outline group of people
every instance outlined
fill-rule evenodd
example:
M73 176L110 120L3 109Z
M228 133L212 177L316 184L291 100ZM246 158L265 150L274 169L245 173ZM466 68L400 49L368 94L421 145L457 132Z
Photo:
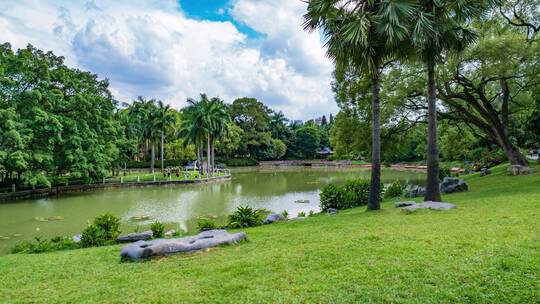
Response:
M166 177L171 177L171 174L175 174L177 178L180 177L181 170L180 167L167 167L163 173L163 176Z

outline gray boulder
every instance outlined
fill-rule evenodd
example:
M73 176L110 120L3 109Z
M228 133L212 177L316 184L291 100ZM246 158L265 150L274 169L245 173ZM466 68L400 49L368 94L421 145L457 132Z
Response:
M326 210L327 214L334 215L332 214L336 214L338 213L338 209L333 208L329 208Z
M485 167L481 169L480 172L480 176L482 177L488 175L490 175L492 173L490 169L486 167Z
M80 234L79 234L72 236L72 238L73 242L78 243L82 240L81 239L82 235Z
M440 183L440 191L443 193L452 193L457 192L464 191L468 190L468 186L464 180L452 177L445 177L442 183Z
M518 165L510 165L507 170L510 174L515 175L523 175L530 174L533 172L532 168L524 166Z
M224 244L234 244L246 239L246 234L242 232L231 234L224 230L211 230L209 231L205 231L193 236L171 239L158 239L150 241L139 241L128 245L123 248L120 253L122 260L127 260L136 261L147 258L159 256L165 256L180 253L186 253L193 252L213 247Z
M419 209L443 210L448 210L456 208L454 204L438 202L428 201L421 203L416 203L412 205L404 207L402 210L407 213L411 213Z
M397 202L395 203L395 207L398 208L410 206L412 206L416 204L416 202L412 201L409 201L405 202Z
M274 213L269 215L268 215L263 222L263 224L270 224L279 221L284 221L285 219L285 218L282 214Z
M413 185L408 192L407 197L411 198L423 196L425 195L425 187L422 187L417 185Z
M143 231L145 232L137 233L132 233L122 236L117 237L117 242L134 242L144 240L148 240L152 238L153 236L153 232L151 231Z

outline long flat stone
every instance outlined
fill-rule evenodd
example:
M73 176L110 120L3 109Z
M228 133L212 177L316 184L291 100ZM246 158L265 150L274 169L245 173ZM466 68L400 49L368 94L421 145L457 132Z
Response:
M159 256L165 256L178 253L185 253L197 251L225 244L234 244L246 239L246 234L242 232L231 234L224 230L208 230L193 236L171 239L158 239L150 241L139 241L128 245L123 248L120 253L122 260L129 260L136 261L147 258Z
M457 207L453 204L449 203L426 201L426 202L414 204L402 208L403 211L410 213L416 211L417 209L421 209L442 210L448 210L456 208Z

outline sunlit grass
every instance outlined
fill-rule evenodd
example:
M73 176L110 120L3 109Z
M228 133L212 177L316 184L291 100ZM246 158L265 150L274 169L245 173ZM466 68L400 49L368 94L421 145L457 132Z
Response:
M466 178L470 188L468 192L444 196L444 200L456 204L458 208L447 212L424 210L408 215L392 207L395 200L383 202L383 211L367 212L362 208L345 211L333 216L323 214L303 220L245 229L250 241L234 246L223 247L200 253L174 256L141 263L120 263L119 253L121 246L115 246L33 255L12 255L0 257L0 286L1 302L143 303L393 303L535 303L539 300L540 259L540 166L533 175L513 177L507 175L504 166L500 166L489 176L480 178L477 174Z

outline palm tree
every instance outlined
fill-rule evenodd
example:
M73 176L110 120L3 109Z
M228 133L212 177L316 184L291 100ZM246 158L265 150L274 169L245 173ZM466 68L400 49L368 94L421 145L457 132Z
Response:
M157 108L153 116L152 122L154 129L159 130L160 134L160 154L161 168L161 172L164 172L164 155L165 133L166 129L170 129L174 125L175 119L174 114L172 110L169 105L164 105L163 101L157 101Z
M207 105L206 113L208 121L208 127L210 142L210 153L211 159L210 164L211 172L214 173L215 161L215 153L214 144L216 139L224 137L228 134L228 124L231 120L227 107L223 101L218 98L213 97Z
M485 1L470 1L465 4L460 0L450 1L422 0L417 8L414 27L411 37L412 42L420 60L426 64L427 72L428 131L427 170L425 201L441 201L439 186L439 155L437 141L437 123L436 63L441 61L445 53L452 51L461 51L476 38L475 33L465 28L465 23L473 17L481 13L484 9L483 5Z
M320 28L326 40L327 54L334 62L371 77L372 87L372 166L368 210L380 210L380 179L381 171L380 138L380 73L386 61L400 57L409 48L405 46L409 31L407 27L413 15L414 5L408 2L373 0L307 0L308 5L307 12L304 16L304 28L311 31Z
M192 144L196 147L197 153L197 165L199 174L202 174L202 165L201 148L203 144L205 136L205 130L202 123L202 119L203 113L202 108L198 101L191 99L187 99L188 104L189 105L182 110L182 119L181 119L179 135L183 140L184 146Z

